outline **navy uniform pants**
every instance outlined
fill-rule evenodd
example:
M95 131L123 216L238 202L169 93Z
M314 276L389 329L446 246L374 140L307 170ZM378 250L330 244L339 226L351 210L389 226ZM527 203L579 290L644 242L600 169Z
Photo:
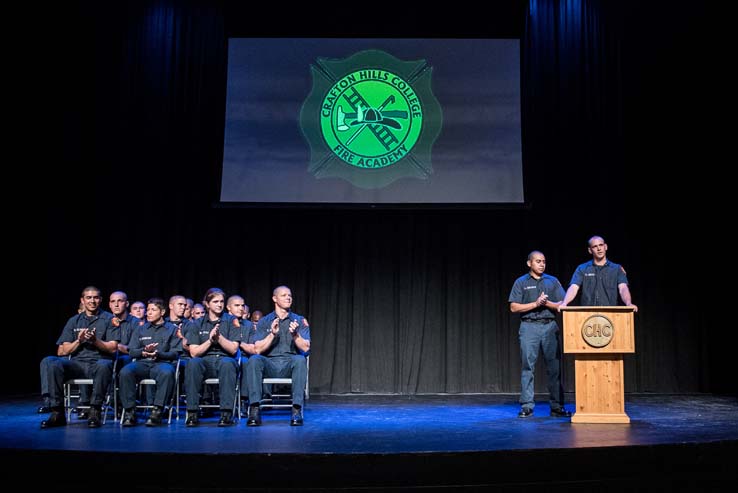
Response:
M551 409L560 409L563 404L563 390L560 380L560 349L558 337L559 328L554 319L543 323L522 321L520 326L519 333L521 361L521 394L520 399L521 407L531 409L535 408L534 393L534 372L539 351L543 353L547 374L547 384Z
M122 405L124 409L132 409L136 404L136 385L141 379L150 378L156 380L156 384L153 399L153 405L163 407L170 402L174 392L175 374L175 369L173 365L167 362L156 362L148 360L140 360L127 365L120 371L120 396Z
M194 357L189 360L185 374L185 388L187 403L187 411L192 412L197 412L205 378L219 378L220 409L230 411L234 408L238 370L238 363L235 358L221 355L210 355L202 357Z
M304 392L307 379L307 361L304 355L294 355L290 357L265 357L260 354L249 357L246 367L246 380L250 405L260 402L262 394L262 379L265 377L292 378L292 405L303 406L304 402Z
M112 382L113 370L113 360L100 358L96 361L81 361L64 357L50 356L43 359L40 366L41 370L42 389L47 389L49 396L49 406L54 407L63 407L63 385L65 381L74 378L93 378L93 384L90 404L94 406L101 406Z

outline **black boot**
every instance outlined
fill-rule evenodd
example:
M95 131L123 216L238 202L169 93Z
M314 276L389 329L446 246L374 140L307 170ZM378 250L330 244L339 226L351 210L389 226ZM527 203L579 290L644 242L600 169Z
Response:
M292 411L290 423L291 426L303 426L303 421L302 410L300 406L293 406Z
M199 422L198 411L187 411L186 426L189 427L195 427L199 425Z
M51 412L52 412L52 410L49 403L49 399L47 395L43 399L43 405L38 408L37 411L40 414L47 414Z
M155 406L145 424L147 426L151 427L160 425L162 422L162 408L159 406Z
M98 428L102 425L101 418L101 409L96 407L91 407L89 410L89 415L87 423L89 428Z
M219 428L220 427L224 427L229 426L234 424L234 423L232 415L232 411L228 410L221 410L220 419L218 423Z
M258 404L249 406L247 426L261 426L260 408Z
M123 416L122 425L124 427L134 427L137 423L137 419L135 413L135 409L131 408L132 409L126 409Z
M45 429L48 428L64 426L67 424L66 416L65 416L63 408L52 408L52 411L49 417L45 420L41 422L41 428Z

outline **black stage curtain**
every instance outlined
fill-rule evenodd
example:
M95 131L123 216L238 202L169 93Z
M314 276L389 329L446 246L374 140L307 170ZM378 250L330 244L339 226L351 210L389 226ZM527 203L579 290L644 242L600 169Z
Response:
M696 4L586 1L532 1L483 19L468 12L427 14L408 25L409 10L382 24L362 23L358 32L324 31L343 24L307 11L294 12L293 21L270 21L276 12L249 11L231 3L186 2L82 3L59 20L68 35L58 40L66 55L63 60L64 160L55 175L58 185L46 195L47 299L30 358L23 358L26 376L3 391L35 391L39 359L54 351L54 341L77 306L80 289L94 283L106 294L121 288L133 300L181 293L196 300L212 285L244 296L252 309L271 311L271 289L283 283L293 288L295 311L309 317L313 338L310 379L313 393L415 393L519 392L518 317L509 313L507 298L514 279L525 272L528 251L540 248L548 257L548 272L567 284L576 265L587 260L586 239L597 233L608 240L610 259L625 265L639 312L636 318L636 354L626 358L627 392L725 392L734 387L725 374L727 346L715 337L702 296L708 252L704 236L720 236L704 224L685 221L686 213L705 213L720 206L710 179L717 176L716 154L707 143L719 135L712 118L720 98L714 67L723 63L713 36L710 11ZM311 35L510 36L510 29L522 38L523 137L528 206L510 209L468 210L413 210L235 209L214 207L222 155L227 35ZM564 358L565 390L573 391L572 362ZM541 367L536 376L537 390L545 391L545 373ZM673 174L677 166L696 165L690 173ZM672 171L668 186L662 175Z

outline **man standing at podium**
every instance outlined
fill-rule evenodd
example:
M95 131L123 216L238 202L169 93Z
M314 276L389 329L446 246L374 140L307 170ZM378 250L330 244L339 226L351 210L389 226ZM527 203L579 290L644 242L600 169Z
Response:
M521 394L520 399L521 409L517 417L524 418L532 416L535 405L534 396L534 372L539 350L543 352L547 370L550 407L550 415L556 417L570 417L571 413L563 407L563 389L560 379L560 350L558 334L559 328L555 319L555 312L564 296L564 290L557 278L544 273L546 266L545 255L539 251L532 251L528 256L527 263L529 271L514 282L509 298L511 312L521 314L521 322L519 332L521 359Z
M618 306L618 294L625 305L633 308L636 313L638 309L632 302L625 271L622 266L608 260L606 254L608 248L603 238L599 236L593 236L588 241L588 251L592 256L592 260L578 266L573 275L569 287L559 308L566 306L575 299L581 288L582 295L580 305L585 306Z

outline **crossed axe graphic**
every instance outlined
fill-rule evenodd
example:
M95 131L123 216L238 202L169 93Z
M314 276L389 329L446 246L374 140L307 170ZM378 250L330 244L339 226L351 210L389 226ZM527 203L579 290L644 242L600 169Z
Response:
M408 115L407 111L397 110L393 110L383 111L386 106L395 102L396 100L394 95L390 95L378 108L367 108L366 113L359 103L357 113L345 113L340 105L337 109L337 125L336 127L338 131L346 131L351 128L345 122L345 118L353 118L358 120L354 124L361 123L361 125L350 138L346 142L347 146L361 133L368 124L382 124L381 121L384 117L401 118L406 119ZM374 110L379 121L370 121L364 120L365 114L370 110Z

